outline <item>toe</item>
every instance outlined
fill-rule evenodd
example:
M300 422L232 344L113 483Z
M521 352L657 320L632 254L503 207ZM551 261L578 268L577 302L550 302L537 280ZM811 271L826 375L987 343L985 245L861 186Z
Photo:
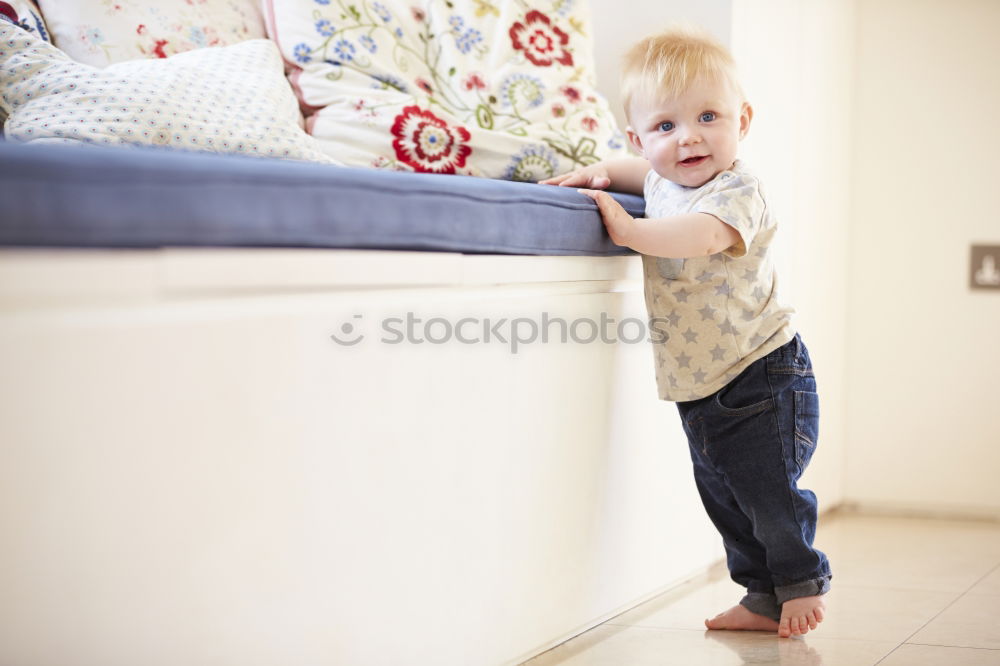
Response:
M782 617L780 621L778 630L779 636L784 637L788 637L792 635L792 631L789 618Z

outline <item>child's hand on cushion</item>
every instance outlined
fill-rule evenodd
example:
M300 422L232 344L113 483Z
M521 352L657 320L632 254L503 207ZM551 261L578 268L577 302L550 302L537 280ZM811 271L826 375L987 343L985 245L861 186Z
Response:
M580 187L600 190L608 187L611 182L607 167L602 163L598 163L538 182L542 184L555 185L569 187Z
M605 192L583 189L578 189L579 192L593 199L597 204L607 231L613 242L618 246L630 247L629 238L635 230L635 221L615 199Z

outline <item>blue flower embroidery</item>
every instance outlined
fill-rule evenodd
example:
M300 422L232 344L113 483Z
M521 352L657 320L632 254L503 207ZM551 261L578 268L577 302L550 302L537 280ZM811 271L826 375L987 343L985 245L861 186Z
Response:
M456 45L462 53L467 54L477 44L482 42L483 38L482 34L478 29L471 28L461 35L456 37Z
M533 182L554 176L558 169L558 160L554 152L545 146L537 145L530 145L523 148L518 154L513 157L504 174L504 178L509 180Z
M340 39L334 47L334 52L338 59L343 62L349 62L353 60L356 52L356 47L349 41L345 39Z
M368 35L362 35L358 40L359 42L365 49L374 54L377 50L377 46L374 40Z
M315 27L318 33L323 36L328 37L334 34L335 28L328 19L322 19L316 22Z
M311 61L311 49L307 43L300 43L294 47L293 54L296 60L301 63L307 63Z
M374 74L373 77L378 83L373 84L372 88L383 89L393 88L403 93L410 93L404 81L392 75L382 73L384 74Z
M84 36L85 41L89 42L95 45L103 43L105 40L103 34L99 28L91 28L85 31Z
M204 30L198 27L192 26L190 29L190 41L200 47L203 47L207 45L207 39Z
M544 86L540 79L525 74L517 73L505 78L501 85L500 96L503 106L514 106L519 102L523 101L533 108L541 105L544 101Z
M389 22L391 19L391 15L387 8L383 4L379 2L375 2L372 6L372 8L379 17L385 22Z

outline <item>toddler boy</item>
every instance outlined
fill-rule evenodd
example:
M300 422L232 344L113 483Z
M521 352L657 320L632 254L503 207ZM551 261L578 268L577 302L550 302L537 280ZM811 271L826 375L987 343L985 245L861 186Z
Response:
M703 33L678 28L640 41L626 54L622 85L629 140L643 157L605 161L542 182L591 189L579 190L596 201L612 241L642 253L648 314L666 325L666 339L655 346L657 384L661 398L675 402L689 443L696 485L708 515L722 536L731 577L748 590L738 605L705 622L708 628L777 631L780 636L803 635L822 621L832 573L825 555L813 547L817 512L816 495L796 485L815 449L818 432L818 393L808 351L791 324L792 309L778 301L771 249L777 226L757 177L737 158L738 144L750 128L753 112L737 80L733 59L726 49ZM609 187L645 195L647 219L634 219L602 189Z

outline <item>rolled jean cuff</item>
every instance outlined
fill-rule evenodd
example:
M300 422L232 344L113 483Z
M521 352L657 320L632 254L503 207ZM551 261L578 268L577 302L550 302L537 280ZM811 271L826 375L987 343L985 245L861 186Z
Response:
M815 596L827 593L830 589L830 585L831 575L802 582L775 588L775 596L779 605L780 605L791 599L809 596Z
M780 606L775 595L770 593L750 592L741 599L740 604L752 612L756 614L774 619L776 621L780 621L781 610Z

